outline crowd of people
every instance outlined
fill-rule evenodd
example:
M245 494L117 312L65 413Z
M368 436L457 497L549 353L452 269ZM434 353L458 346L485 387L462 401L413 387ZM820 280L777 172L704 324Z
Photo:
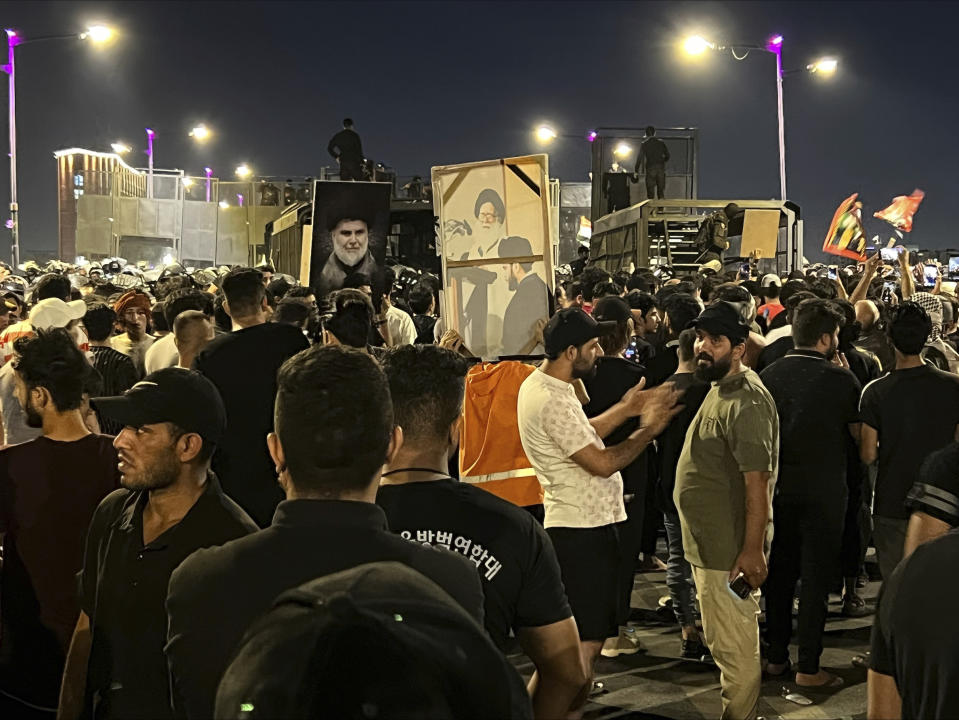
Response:
M440 316L440 280L429 273L388 271L387 292L373 293L371 279L358 274L327 298L266 266L189 272L174 266L149 281L64 266L4 285L0 315L0 407L4 449L0 450L0 715L7 717L107 718L310 717L578 717L592 689L596 660L640 651L630 608L639 556L655 563L658 538L665 535L666 581L678 631L677 658L719 667L724 718L756 718L763 674L827 692L843 683L820 665L829 595L839 594L847 617L875 615L871 652L857 660L868 669L869 717L944 717L959 713L947 565L959 548L950 530L959 523L959 302L937 283L926 289L903 251L893 266L873 257L828 279L823 268L757 274L755 263L725 274L716 264L682 275L666 269L607 272L582 258L555 280L549 316L527 329L544 356L514 359L521 382L493 430L529 461L541 489L542 503L517 505L476 483L460 482L458 455L474 356ZM875 610L862 598L868 546L874 546L884 590ZM535 670L526 683L506 656L518 646Z

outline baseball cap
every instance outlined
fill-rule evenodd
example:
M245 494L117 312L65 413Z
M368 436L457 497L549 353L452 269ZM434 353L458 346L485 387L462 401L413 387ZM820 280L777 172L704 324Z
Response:
M608 296L602 298L595 303L593 307L592 317L597 321L624 322L632 317L630 306L626 300L620 297L614 296Z
M771 286L780 287L782 286L781 280L779 276L773 273L770 273L763 276L761 282L761 286L764 288L773 287Z
M744 322L740 313L733 304L723 301L719 301L707 307L692 323L692 327L703 330L713 335L724 335L735 345L739 344L745 341L749 333L749 328Z
M520 676L491 641L482 627L437 584L405 564L378 561L319 578L282 593L273 604L247 631L219 685L214 716L220 718L288 718L294 720L327 717L452 717L467 720L486 718L531 718L531 706Z
M196 371L179 368L165 368L150 374L120 396L96 398L92 400L97 410L107 417L125 426L137 427L169 421L187 432L197 433L205 440L215 444L219 443L226 431L226 414L220 394L211 381Z
M614 329L617 324L613 321L598 322L580 308L568 308L559 311L548 322L544 330L545 349L547 355L558 355L571 346L579 347L591 339L597 338Z
M721 262L716 259L712 259L702 264L700 270L708 270L713 272L718 273L722 272L723 267Z
M87 306L85 302L81 300L66 302L59 298L51 297L38 301L29 314L29 322L33 327L38 329L65 328L71 321L80 319L85 315Z

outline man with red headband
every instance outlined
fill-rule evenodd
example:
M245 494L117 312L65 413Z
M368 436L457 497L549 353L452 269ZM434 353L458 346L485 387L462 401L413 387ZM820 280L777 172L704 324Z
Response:
M130 290L119 298L114 306L119 326L124 332L111 338L110 345L116 350L130 357L136 367L140 377L145 376L145 354L156 338L148 333L152 302L147 294L137 290Z

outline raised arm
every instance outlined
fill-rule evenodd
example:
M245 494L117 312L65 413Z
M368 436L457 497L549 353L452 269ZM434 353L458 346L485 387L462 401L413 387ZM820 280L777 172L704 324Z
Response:
M866 299L869 287L881 263L881 255L878 253L872 257L867 259L864 265L864 272L862 277L854 290L848 299L854 306L857 301Z

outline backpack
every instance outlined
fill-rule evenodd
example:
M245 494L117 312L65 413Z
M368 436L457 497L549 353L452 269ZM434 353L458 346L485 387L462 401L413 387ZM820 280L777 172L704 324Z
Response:
M727 238L728 228L728 219L724 211L718 210L707 215L700 225L695 241L696 248L701 254L715 248L723 250L728 248Z

